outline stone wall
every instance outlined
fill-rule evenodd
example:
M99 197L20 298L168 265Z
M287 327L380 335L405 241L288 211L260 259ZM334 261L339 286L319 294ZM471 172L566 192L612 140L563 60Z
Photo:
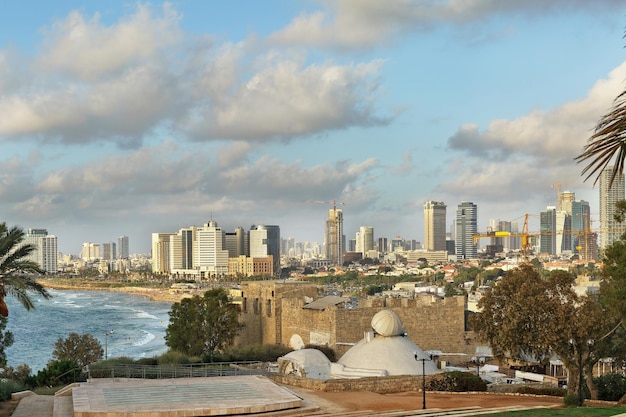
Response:
M464 297L443 298L421 296L415 299L375 298L364 300L355 310L332 306L323 311L302 309L304 303L300 300L282 299L282 344L289 346L291 338L295 335L299 336L305 344L327 345L335 350L338 358L364 337L364 333L371 330L371 320L376 313L385 308L389 308L398 314L402 321L409 338L424 350L439 350L443 352L456 354L441 358L450 363L466 363L474 353L477 344L473 332L466 331Z
M244 326L235 342L236 346L242 346L262 344L282 344L282 315L281 302L283 298L304 301L305 297L313 299L317 297L317 286L309 283L286 281L249 281L241 284L242 296L241 313L240 318Z
M439 350L443 352L456 354L440 358L452 364L461 364L469 361L479 343L475 339L474 333L466 329L465 297L460 296L443 299L429 294L423 294L411 299L407 298L372 297L361 301L358 308L346 309L341 306L330 306L323 310L304 309L305 301L317 298L317 287L313 284L284 281L257 281L242 284L243 299L241 317L245 327L236 341L236 345L265 344L281 344L285 346L308 345L308 344L325 345L333 349L339 358L350 348L364 337L364 333L371 330L371 318L381 310L387 307L397 313L409 338L424 350Z
M341 379L319 380L304 378L288 375L273 375L269 377L275 382L281 384L295 386L312 390L328 392L361 391L365 391L386 394L401 392L418 391L422 389L422 376L406 376L370 377L354 379ZM426 376L426 384L428 384L430 376Z

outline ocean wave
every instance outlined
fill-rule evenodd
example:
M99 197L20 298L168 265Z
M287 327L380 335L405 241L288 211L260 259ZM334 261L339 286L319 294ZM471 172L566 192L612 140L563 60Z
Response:
M146 319L161 320L160 318L155 315L148 313L142 310L132 310L137 314L135 315L137 318Z
M154 334L144 330L141 330L144 334L142 338L141 338L137 341L132 343L133 346L143 346L149 343L157 337Z

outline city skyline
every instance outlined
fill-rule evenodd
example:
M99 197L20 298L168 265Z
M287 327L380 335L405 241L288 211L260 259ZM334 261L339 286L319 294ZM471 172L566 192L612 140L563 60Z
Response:
M423 204L428 201L442 201L451 209L466 200L479 206L478 231L484 231L492 218L512 222L556 204L557 187L574 191L578 199L590 202L592 220L598 221L598 186L581 178L581 166L574 162L600 118L623 88L626 72L623 37L626 4L617 0L490 1L458 2L454 0L390 2L344 0L333 2L163 2L131 4L117 0L101 3L64 0L54 2L29 0L4 4L0 20L0 142L0 212L6 224L46 229L57 237L60 252L77 254L84 241L114 242L118 235L130 236L131 253L150 253L152 231L179 230L189 224L202 224L215 216L226 231L252 224L280 225L282 236L294 236L298 241L323 242L328 208L311 202L342 202L345 235L352 238L361 225L374 226L375 237L423 239ZM530 229L540 230L538 218Z

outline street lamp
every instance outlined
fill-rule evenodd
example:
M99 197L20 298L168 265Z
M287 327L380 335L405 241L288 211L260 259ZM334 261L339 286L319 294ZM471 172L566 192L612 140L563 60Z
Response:
M424 357L422 358L418 358L418 351L414 352L414 357L416 361L421 361L422 363L422 382L423 404L423 409L426 409L426 398L425 379L425 361L430 360L432 360L433 354L429 355L429 358Z
M105 360L109 359L108 358L108 337L112 335L115 332L112 330L108 332L106 332L104 333L105 339Z
M472 362L476 364L477 368L477 376L481 377L480 376L480 366L481 364L484 365L486 360L486 357L482 356L474 356L476 357L472 357Z

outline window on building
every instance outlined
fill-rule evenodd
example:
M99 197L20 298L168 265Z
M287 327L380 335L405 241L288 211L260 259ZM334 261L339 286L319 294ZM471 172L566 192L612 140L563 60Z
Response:
M273 300L269 299L267 301L267 309L266 307L267 316L271 316L272 314L272 301Z

